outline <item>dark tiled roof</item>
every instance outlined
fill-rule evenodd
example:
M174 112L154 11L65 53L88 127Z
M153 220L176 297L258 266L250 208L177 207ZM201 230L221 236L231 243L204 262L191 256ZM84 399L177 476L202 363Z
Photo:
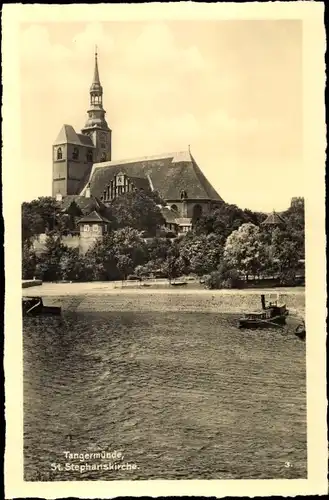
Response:
M89 197L77 195L67 195L62 199L61 205L62 211L66 211L74 201L84 214L87 214L95 210L99 210L105 206L96 198L92 196Z
M267 219L264 220L262 224L280 225L285 224L285 221L282 216L277 213L274 211L269 215L268 215Z
M83 134L79 133L77 135L82 145L88 146L92 148L94 148L95 147L90 136Z
M130 176L128 178L130 179L134 186L138 189L142 189L146 191L151 191L151 189L149 181L147 178L143 178Z
M176 218L175 220L178 225L192 225L192 222L190 218Z
M79 223L83 223L90 222L88 223L95 222L101 222L110 223L110 221L104 217L94 210L94 211L80 219L78 222Z
M176 224L178 223L176 221L177 217L177 213L169 208L167 207L163 207L162 209L161 207L161 212L164 218L167 223Z
M150 178L150 183L154 190L158 191L161 197L166 200L180 200L181 191L185 190L189 199L201 199L222 201L222 199L210 184L202 172L189 152L181 152L151 157L146 157L134 160L116 161L106 162L94 165L91 173L90 182L91 193L95 196L100 197L112 178L121 171L129 177Z
M91 165L86 168L86 172L85 173L79 182L78 188L77 189L77 193L81 193L81 192L86 185L87 185L90 174L92 170L92 165Z

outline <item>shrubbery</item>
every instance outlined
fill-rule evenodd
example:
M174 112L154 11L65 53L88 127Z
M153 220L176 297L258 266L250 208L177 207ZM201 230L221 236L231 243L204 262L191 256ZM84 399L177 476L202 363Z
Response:
M217 270L212 272L204 278L204 283L206 288L211 289L222 289L243 288L243 282L240 278L237 271L233 269L228 269L224 264Z
M240 278L278 276L282 286L292 286L298 283L295 277L298 272L299 260L304 258L304 207L291 208L285 212L286 229L267 229L259 224L265 215L241 210L232 205L223 206L211 214L198 219L193 230L183 237L172 238L173 234L163 227L163 220L158 205L160 201L155 193L153 198L141 193L134 193L118 198L109 209L106 216L111 222L110 231L84 255L79 255L78 249L71 249L62 244L61 237L68 230L74 230L79 213L77 208L63 215L58 204L52 199L44 198L23 204L22 228L23 232L22 263L22 279L40 278L44 281L68 280L73 281L126 280L129 275L163 277L169 280L190 274L202 278L207 288L242 288L246 282ZM41 232L47 233L45 253L37 256L33 250L32 241ZM145 239L145 233L159 236ZM130 221L131 227L125 227L126 220Z

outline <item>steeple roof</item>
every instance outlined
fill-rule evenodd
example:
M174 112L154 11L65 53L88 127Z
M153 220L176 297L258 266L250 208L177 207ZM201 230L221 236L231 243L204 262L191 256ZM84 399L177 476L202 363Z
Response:
M77 134L74 129L71 125L64 124L61 129L53 145L68 144L74 144L81 145L81 142Z
M81 146L87 146L91 148L95 147L90 137L80 133L76 133L74 129L71 125L64 124L61 129L53 145L69 144L73 144Z
M98 63L97 47L96 46L95 55L95 61L94 72L93 81L90 89L91 91L96 90L102 90L102 88L100 82L99 74Z

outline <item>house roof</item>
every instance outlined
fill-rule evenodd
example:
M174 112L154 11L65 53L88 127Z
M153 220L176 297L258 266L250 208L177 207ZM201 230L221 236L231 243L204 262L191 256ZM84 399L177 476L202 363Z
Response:
M285 224L285 221L282 216L277 213L274 210L262 223L262 224L271 225L280 225Z
M88 197L84 196L76 195L66 195L61 202L62 211L68 210L72 203L74 201L84 214L87 214L91 212L96 209L97 210L104 207L101 201L93 196Z
M68 144L72 144L82 146L88 146L92 148L94 147L91 138L88 136L80 133L76 133L76 132L72 126L67 124L64 124L61 129L53 145Z
M192 225L192 222L190 218L176 218L175 220L178 225L183 226Z
M177 217L177 213L169 208L170 207L162 207L161 210L162 215L167 223L176 224L178 223L176 221Z
M268 216L262 223L262 224L275 225L280 225L285 224L285 221L283 217L279 214L273 211L272 213L268 215Z
M122 172L131 177L148 179L149 185L159 192L160 196L166 200L181 200L181 191L185 190L189 199L201 199L222 201L222 199L208 181L200 169L189 151L177 152L154 156L128 160L106 162L94 164L89 178L81 193L82 195L90 182L91 193L97 197L101 197L106 187L115 174Z
M84 223L88 222L89 223L93 222L97 223L101 222L110 223L110 221L104 217L94 210L94 211L87 215L81 218L78 222L78 224L80 223Z

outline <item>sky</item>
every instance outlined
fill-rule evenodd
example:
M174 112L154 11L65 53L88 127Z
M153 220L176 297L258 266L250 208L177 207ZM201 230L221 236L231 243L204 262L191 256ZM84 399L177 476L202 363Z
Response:
M244 208L263 211L284 210L289 206L291 197L304 195L302 132L303 127L302 48L302 22L297 20L216 20L212 21L180 21L77 23L22 24L20 32L21 156L24 173L24 200L51 195L52 145L64 123L72 125L79 132L86 122L94 62L94 46L98 46L99 73L104 93L103 101L108 123L112 131L112 159L117 160L184 150L190 145L191 153L206 176L223 199Z

